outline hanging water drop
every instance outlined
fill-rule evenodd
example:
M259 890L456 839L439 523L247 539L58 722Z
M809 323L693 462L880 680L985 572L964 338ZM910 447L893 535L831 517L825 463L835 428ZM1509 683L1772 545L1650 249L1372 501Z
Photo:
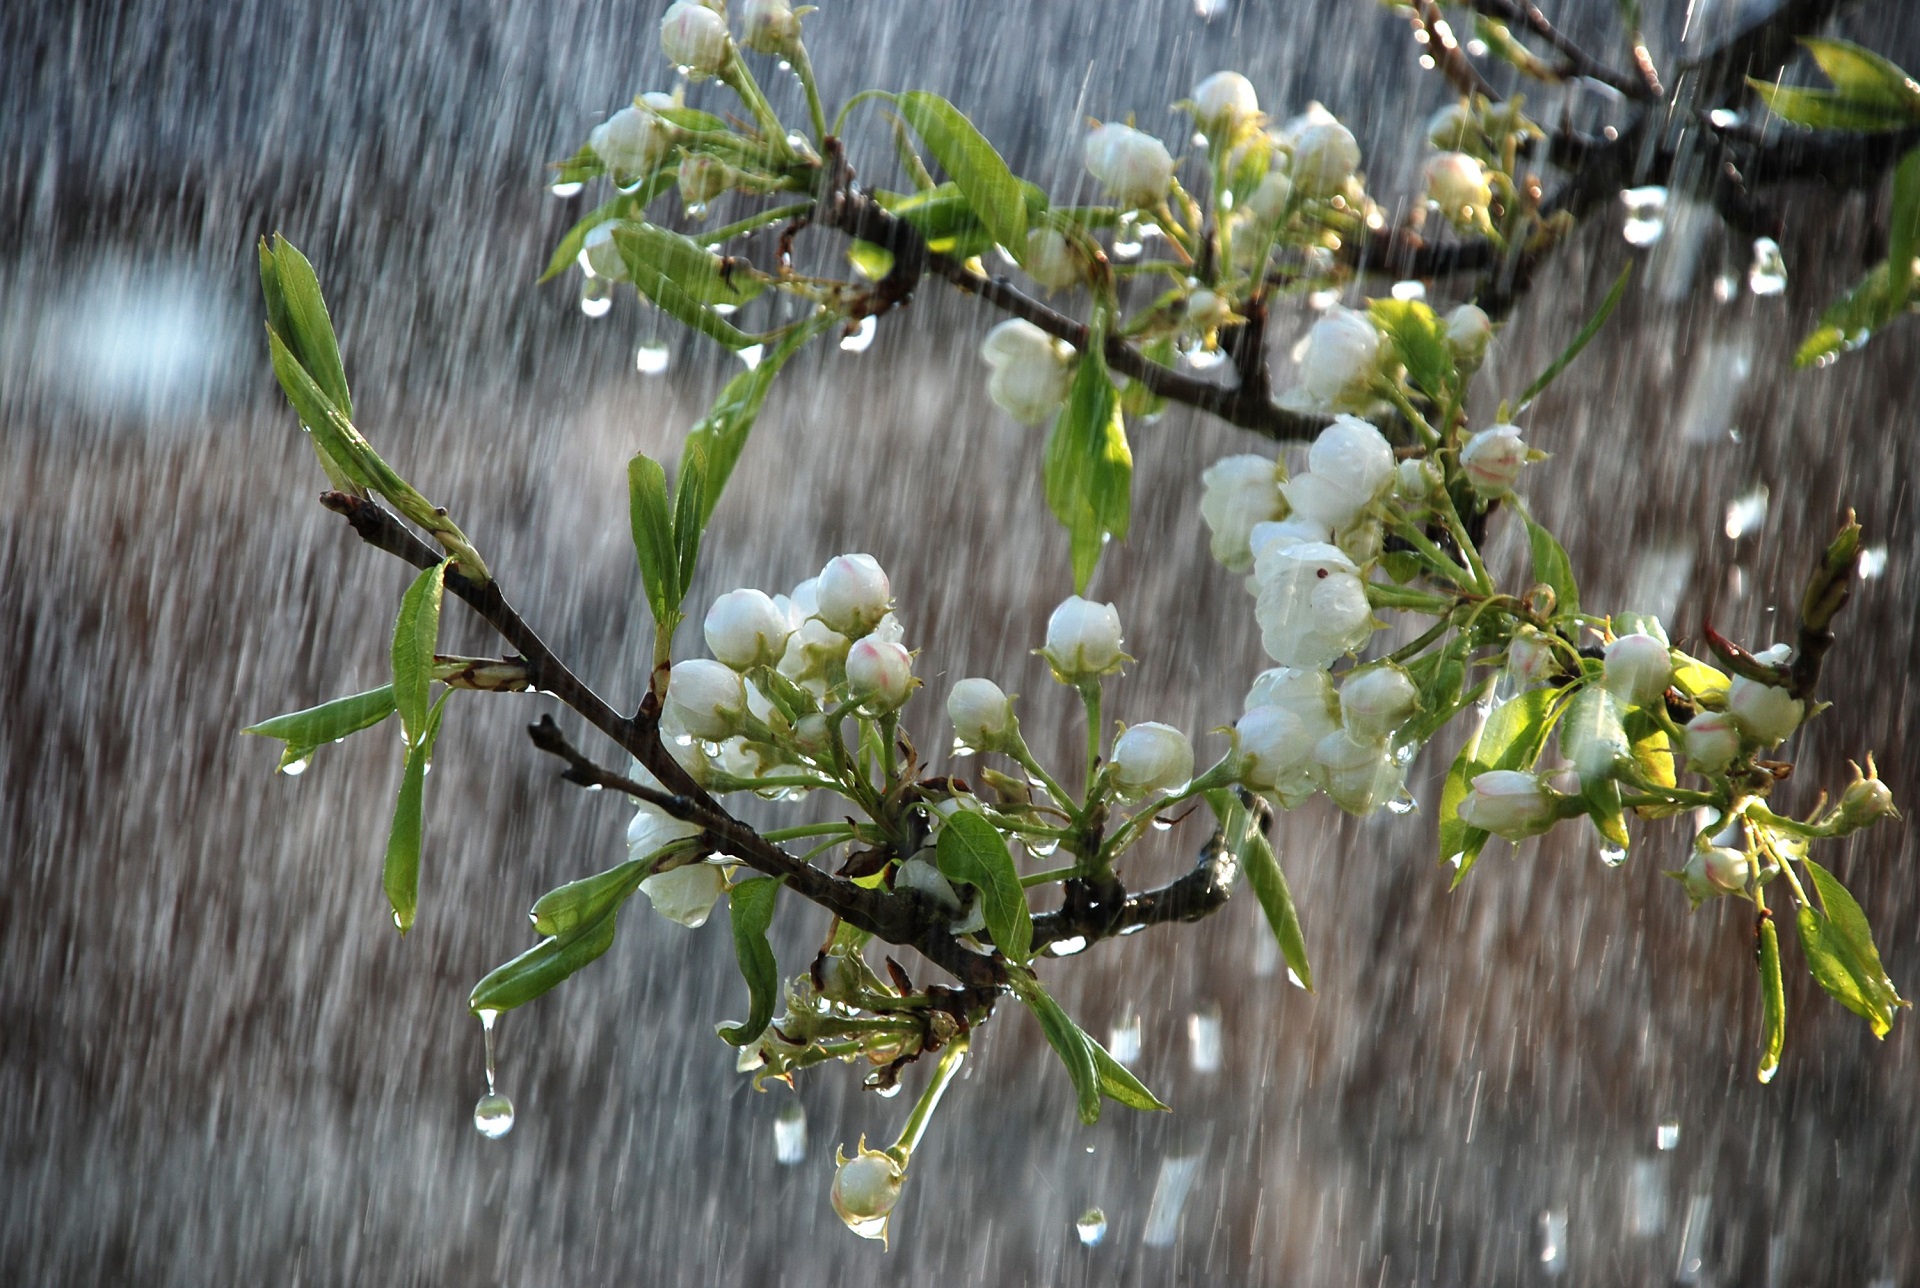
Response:
M297 777L304 773L310 766L312 762L312 755L307 755L281 766L278 772L288 777Z
M584 185L581 181L555 183L549 186L548 191L554 197L564 199L578 195L583 189Z
M612 304L611 288L601 279L596 277L588 280L583 289L580 299L580 309L585 316L596 319L604 316L610 311Z
M1097 1206L1090 1206L1075 1222L1075 1232L1081 1244L1087 1247L1097 1246L1103 1239L1107 1230L1107 1219L1103 1210Z
M510 1132L514 1124L514 1108L509 1098L496 1092L489 1092L481 1097L475 1106L473 1117L475 1129L489 1140L500 1139Z
M636 352L636 368L639 373L645 375L658 375L667 371L671 358L671 351L665 344L649 344L640 345Z
M756 344L738 350L737 355L749 371L757 368L764 355L764 345Z
M839 346L842 351L853 353L865 352L871 345L877 332L877 318L870 315L861 319L851 332L841 338Z
M790 1166L803 1162L807 1153L808 1138L805 1108L799 1100L793 1099L782 1107L776 1116L774 1124L774 1136L776 1160L779 1164Z
M1598 848L1597 853L1603 864L1610 868L1616 868L1624 864L1628 856L1628 852L1625 848L1602 842Z
M1154 831L1163 832L1170 830L1175 825L1172 820L1163 815L1156 814L1150 821L1150 826Z

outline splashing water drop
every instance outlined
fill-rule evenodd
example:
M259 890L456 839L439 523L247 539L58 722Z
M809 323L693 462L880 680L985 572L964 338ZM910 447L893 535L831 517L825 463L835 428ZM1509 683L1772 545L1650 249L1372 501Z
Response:
M1190 1065L1196 1072L1211 1073L1219 1071L1222 1059L1222 1017L1218 1005L1211 1005L1190 1015L1188 1025L1190 1048Z
M583 189L584 185L581 181L555 183L549 186L548 191L553 197L564 199L578 195Z
M652 376L662 374L668 370L671 359L671 351L667 346L659 344L642 344L636 351L636 369L640 374Z
M1656 1127L1656 1143L1659 1150L1670 1151L1677 1147L1680 1138L1681 1124L1677 1118L1668 1118L1661 1121Z
M1107 1229L1107 1219L1103 1210L1097 1206L1091 1206L1075 1222L1075 1232L1081 1244L1086 1247L1095 1247L1104 1239Z
M1760 237L1753 244L1753 258L1748 275L1749 288L1756 296L1769 297L1783 293L1787 284L1787 271L1782 252L1777 242L1770 238Z
M807 1153L807 1122L804 1107L796 1098L781 1108L774 1121L774 1137L776 1160L781 1165L792 1166L803 1162Z
M866 351L872 344L877 332L877 319L870 315L862 319L850 333L842 337L839 343L840 349L845 352L858 353Z
M496 1092L489 1092L481 1097L475 1106L473 1117L475 1129L488 1139L500 1139L510 1132L514 1124L515 1116L514 1108L509 1098Z
M1111 1027L1109 1035L1108 1051L1116 1061L1124 1065L1132 1065L1141 1055L1143 1029L1141 1017L1129 1004Z

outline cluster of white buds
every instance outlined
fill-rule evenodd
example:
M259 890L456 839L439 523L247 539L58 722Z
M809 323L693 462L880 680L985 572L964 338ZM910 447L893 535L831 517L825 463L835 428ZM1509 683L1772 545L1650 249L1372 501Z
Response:
M981 355L991 368L988 390L994 403L1024 424L1037 425L1052 417L1066 399L1073 377L1074 349L1023 319L1012 319L994 326L981 345Z
M661 47L669 61L694 78L711 76L722 70L731 54L732 44L725 17L718 11L694 0L675 0L661 20L660 31Z
M1316 790L1313 772L1315 747L1339 729L1339 704L1328 672L1318 668L1279 667L1262 673L1254 682L1245 702L1245 713L1234 727L1237 778L1248 788L1269 795L1287 809L1298 805Z
M1090 174L1124 209L1151 209L1165 199L1172 183L1174 164L1171 154L1159 139L1126 125L1110 123L1098 126L1088 134L1085 145L1085 163Z
M1345 533L1366 519L1374 502L1381 498L1395 481L1396 462L1392 447L1374 424L1349 415L1341 415L1318 435L1308 454L1308 470L1279 485L1293 516L1314 523L1334 534Z
M1200 131L1227 144L1241 129L1258 124L1260 116L1257 92L1251 82L1242 74L1230 71L1220 71L1207 76L1194 88L1188 105Z

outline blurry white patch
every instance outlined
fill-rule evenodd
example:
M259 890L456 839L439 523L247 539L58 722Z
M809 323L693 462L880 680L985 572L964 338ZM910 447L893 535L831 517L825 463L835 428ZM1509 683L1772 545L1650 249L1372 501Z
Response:
M1734 500L1728 507L1724 525L1725 535L1731 539L1737 539L1760 528L1768 514L1770 493L1766 486L1758 485Z
M1706 344L1697 363L1680 411L1679 424L1682 440L1691 444L1719 441L1733 428L1732 420L1739 396L1752 374L1753 367L1750 338L1743 331L1736 335L1712 340Z
M1640 552L1635 560L1626 601L1665 621L1674 620L1695 564L1695 552L1691 545L1670 544L1650 547Z
M1162 1161L1143 1230L1142 1241L1146 1246L1159 1248L1171 1246L1177 1234L1179 1220L1204 1155L1168 1157Z
M1884 544L1871 547L1861 552L1858 564L1858 576L1863 580L1870 580L1878 578L1884 574L1888 563L1888 548Z

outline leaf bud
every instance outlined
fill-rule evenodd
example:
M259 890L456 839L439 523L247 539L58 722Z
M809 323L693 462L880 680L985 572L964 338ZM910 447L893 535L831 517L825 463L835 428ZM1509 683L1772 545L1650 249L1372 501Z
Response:
M846 661L846 672L849 686L853 694L864 699L870 708L880 711L893 711L905 702L915 684L912 672L912 655L902 644L866 637L851 644Z
M706 659L692 659L673 664L670 672L666 703L667 714L686 732L697 738L714 742L722 741L738 732L746 707L745 687L740 675L722 663Z
M1059 603L1049 618L1043 652L1058 679L1065 683L1077 683L1118 670L1123 660L1120 618L1114 605L1097 603L1075 595Z
M1558 799L1535 774L1519 771L1497 770L1476 775L1471 782L1471 792L1459 802L1458 817L1468 825L1515 841L1546 832L1559 818Z
M978 676L959 680L948 694L946 708L959 743L978 751L1000 750L1006 745L1016 724L1011 702L1007 694L993 681Z
M670 62L697 78L716 74L725 64L730 52L731 42L725 18L719 13L693 0L675 0L661 20L660 35L662 49Z
M1488 498L1501 497L1510 492L1528 461L1528 450L1518 427L1510 424L1500 424L1475 433L1460 450L1460 463L1469 483L1480 496Z
M722 195L738 181L738 173L732 167L717 159L703 154L694 153L683 156L678 167L677 184L682 203L689 208L700 207Z
M1878 776L1870 755L1864 775L1855 765L1855 778L1843 792L1841 799L1828 824L1833 836L1844 835L1868 826L1884 818L1900 816L1889 788Z
M1603 681L1607 689L1629 707L1646 707L1658 701L1671 683L1673 670L1670 651L1666 642L1650 634L1636 632L1618 637L1605 649Z
M709 649L718 660L735 670L744 672L754 667L777 663L794 628L788 617L770 596L756 589L738 589L719 596L711 606L703 622L704 635Z
M1191 780L1194 766L1194 750L1191 742L1183 732L1164 723L1145 722L1127 728L1114 743L1111 761L1112 780L1123 795L1136 799L1152 793L1178 790Z
M887 614L891 603L890 583L883 569L871 555L862 553L841 555L830 561L820 573L816 584L817 616L828 627L852 639L857 639L873 630Z
M1474 112L1466 102L1456 102L1436 111L1427 122L1427 138L1430 145L1440 152L1456 151L1464 147L1475 132Z

